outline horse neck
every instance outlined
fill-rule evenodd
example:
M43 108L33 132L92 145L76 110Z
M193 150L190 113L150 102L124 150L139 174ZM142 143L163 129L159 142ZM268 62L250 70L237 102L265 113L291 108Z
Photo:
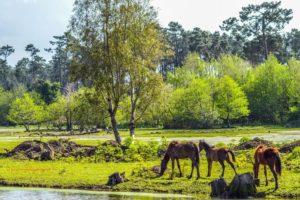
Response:
M203 142L203 146L205 151L207 152L211 151L211 147L205 142Z

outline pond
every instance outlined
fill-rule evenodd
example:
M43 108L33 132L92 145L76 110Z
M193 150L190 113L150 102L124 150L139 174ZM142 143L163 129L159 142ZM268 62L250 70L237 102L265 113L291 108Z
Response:
M116 200L123 199L121 200L134 199L192 199L192 197L175 194L170 194L148 193L114 192L96 192L92 191L72 190L49 189L39 188L10 188L4 187L0 189L0 199L13 200L31 200L35 199L42 200L86 200L111 199Z

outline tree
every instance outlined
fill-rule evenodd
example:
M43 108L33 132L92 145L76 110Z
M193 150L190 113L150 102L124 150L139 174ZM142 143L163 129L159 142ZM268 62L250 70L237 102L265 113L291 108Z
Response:
M56 101L59 94L60 86L60 84L56 82L51 83L50 81L40 80L37 81L37 82L32 85L30 89L33 91L37 92L40 96L41 99L47 104L51 104L52 102Z
M28 86L29 86L30 82L30 78L28 73L29 69L29 64L30 62L28 58L22 58L22 59L18 61L15 67L15 69L14 74L16 78L18 83L21 84Z
M217 123L218 116L217 112L213 110L213 105L212 94L209 82L205 80L201 79L194 79L189 87L176 89L172 95L171 99L171 103L172 111L171 109L172 116L172 120L169 124L169 128L208 128Z
M171 59L167 62L168 64L170 69L174 72L176 67L182 66L184 60L189 51L188 41L188 37L186 32L181 25L177 22L170 22L165 30L166 40L167 40L169 45L174 53L175 54L168 59Z
M248 105L248 101L246 96L244 92L243 91L234 80L229 77L229 76L226 75L219 80L219 85L217 97L217 105L219 114L222 119L226 120L227 125L228 129L231 125L230 124L230 120L235 119L242 118L240 117L248 116L249 112Z
M128 71L132 64L135 52L133 47L140 40L146 42L144 34L138 35L133 32L137 27L143 30L143 25L147 24L145 20L155 15L155 12L147 0L142 1L136 0L123 0L119 1L115 0L110 1L104 0L97 1L75 0L74 14L71 21L72 30L70 38L70 48L72 52L71 72L73 80L82 80L94 86L97 92L107 103L109 115L110 115L112 128L117 142L121 145L121 139L117 127L116 115L118 110L120 101L125 98L128 93ZM155 40L149 34L148 41ZM158 25L152 23L153 28Z
M61 131L63 127L66 123L67 122L66 117L66 102L64 97L63 96L59 96L57 100L46 107L48 115L46 120L48 123L52 123L53 126L56 127Z
M293 80L289 71L287 67L279 63L275 56L271 54L268 58L265 63L258 66L248 79L247 83L245 85L245 91L248 97L249 105L251 112L250 118L253 120L260 120L261 122L274 123L284 123L287 119L289 113L292 94L293 94Z
M294 57L298 59L300 59L300 31L297 29L292 29L291 32L287 33L286 36L285 41L287 48L285 50L289 57Z
M235 35L241 35L245 38L253 37L255 39L261 38L260 41L260 47L264 50L263 55L266 60L270 52L268 40L271 37L278 34L292 18L292 9L285 9L281 8L281 2L279 1L277 2L265 2L259 5L255 5L251 4L245 7L243 7L239 14L239 19L235 18L230 18L224 21L221 27L222 30L227 31Z
M108 113L106 107L105 102L103 102L101 98L98 97L96 92L94 88L82 88L74 94L74 120L77 125L78 125L80 130L82 131L86 128L92 128L100 126L105 126L104 122L106 117L108 117Z
M54 82L59 82L63 90L63 88L65 88L69 81L69 75L70 57L70 53L68 49L67 48L67 34L60 36L54 36L54 41L50 41L50 44L54 47L46 49L46 51L53 53L52 59L50 63L51 64L50 75L50 80Z
M7 46L2 46L0 49L0 57L2 56L5 63L7 61L7 57L11 55L11 54L15 52L15 50L12 46L6 45Z
M46 77L45 72L44 74L44 69L46 65L45 63L45 59L38 55L38 53L41 51L32 44L28 44L25 48L25 51L29 52L30 56L28 72L30 75L30 84L34 83L39 79L45 79Z
M8 119L12 122L19 124L21 124L25 127L26 131L30 131L30 125L36 124L42 121L43 109L43 107L41 106L36 105L32 97L27 93L25 93L23 97L19 98L16 99L12 104L8 115Z

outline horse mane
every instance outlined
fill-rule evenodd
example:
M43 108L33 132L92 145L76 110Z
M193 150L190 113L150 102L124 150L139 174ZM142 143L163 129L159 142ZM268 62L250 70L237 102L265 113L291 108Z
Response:
M262 145L257 146L256 151L265 147L265 146L261 144Z
M208 143L203 140L199 141L203 144L205 150L212 148L211 147Z

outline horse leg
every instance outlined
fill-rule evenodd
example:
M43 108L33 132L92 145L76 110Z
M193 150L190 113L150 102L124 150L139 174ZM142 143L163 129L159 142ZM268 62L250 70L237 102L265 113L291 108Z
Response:
M199 167L200 163L196 162L196 166L197 174L197 181L200 177Z
M226 159L226 160L229 165L231 166L235 173L236 175L237 173L233 163L229 160L229 158Z
M173 179L174 171L174 162L175 162L174 158L170 159L172 160L172 166L171 179Z
M275 181L275 187L274 191L276 191L278 188L278 181L277 174L275 170L275 162L268 162L269 167L274 177Z
M221 177L225 176L224 175L225 168L224 161L219 160L220 165L221 163L222 169L222 173Z
M180 166L179 159L177 158L176 160L178 168L180 173L180 177L182 177L182 172Z
M188 177L189 179L192 178L194 169L195 163L193 159L191 159L192 161L192 167L190 176Z
M210 177L211 176L212 164L212 160L208 160L208 172L207 177Z
M267 169L265 164L264 166L264 171L266 182L266 186L268 186L267 172Z

